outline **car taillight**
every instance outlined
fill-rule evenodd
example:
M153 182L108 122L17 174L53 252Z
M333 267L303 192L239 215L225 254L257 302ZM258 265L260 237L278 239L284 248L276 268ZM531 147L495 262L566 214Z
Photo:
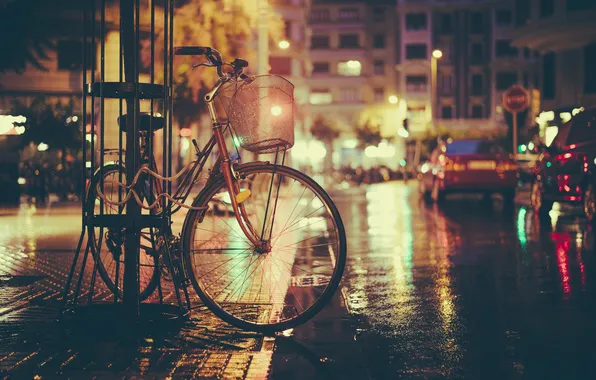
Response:
M506 161L504 162L499 162L496 168L497 171L500 172L511 171L515 171L517 170L517 166L514 162L510 162Z
M589 166L587 157L585 154L577 152L569 152L555 156L556 161L560 167L565 167L565 172L576 172L580 171L586 172L589 170Z

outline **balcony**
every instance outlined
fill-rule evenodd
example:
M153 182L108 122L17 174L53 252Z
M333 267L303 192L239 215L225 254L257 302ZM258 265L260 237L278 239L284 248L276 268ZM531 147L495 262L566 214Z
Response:
M483 5L498 4L501 0L397 0L398 7L417 8L419 9L430 6L435 7L455 8L462 7L467 7L477 5Z
M312 60L325 60L352 59L363 58L368 57L367 51L362 47L358 48L339 48L313 49L309 52Z
M405 89L406 87L406 92L411 93L427 93L429 90L429 86L425 84L406 84Z
M549 17L539 19L534 17L529 23L514 30L512 45L518 47L525 47L535 50L544 52L549 51L557 51L581 48L596 39L596 28L594 28L594 19L596 19L596 9L589 10L557 12Z

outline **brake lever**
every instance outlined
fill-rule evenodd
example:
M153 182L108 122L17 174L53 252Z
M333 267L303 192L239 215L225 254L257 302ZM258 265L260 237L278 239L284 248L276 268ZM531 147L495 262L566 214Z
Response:
M192 66L192 70L193 70L198 67L203 66L208 67L212 67L216 66L209 62L203 62L201 63L195 64Z

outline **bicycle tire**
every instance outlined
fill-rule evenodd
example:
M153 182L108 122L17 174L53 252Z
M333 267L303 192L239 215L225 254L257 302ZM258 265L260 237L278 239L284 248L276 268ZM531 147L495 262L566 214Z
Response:
M102 259L101 251L103 249L98 249L97 242L95 238L95 227L92 223L88 223L88 230L89 238L94 242L90 246L92 255L97 264L98 272L104 283L113 294L117 294L118 298L122 299L122 292L116 284L109 272L106 268ZM149 276L149 280L144 287L140 289L139 298L142 301L150 297L153 293L158 285L159 279L159 272L158 268L159 262L158 256L152 254L153 262L153 273ZM96 187L101 178L101 170L98 170L93 176L89 188L86 201L88 211L91 218L95 213L95 209ZM125 176L125 170L124 166L116 164L109 164L104 167L103 173L105 178L114 173L122 171ZM159 232L156 232L155 237L159 236ZM102 245L105 247L105 240ZM145 196L140 194L142 198ZM157 228L155 230L160 231Z
M207 211L192 210L187 214L182 231L182 252L188 277L203 303L218 317L232 325L243 329L268 334L293 328L308 321L324 308L329 302L339 286L345 266L347 249L345 231L340 215L333 201L320 185L306 175L294 169L284 166L265 163L249 163L237 167L235 171L241 179L250 175L262 173L270 175L274 171L289 177L295 181L305 185L321 200L333 223L337 230L337 240L338 248L332 275L325 289L317 300L308 308L293 318L279 322L269 323L259 323L245 320L230 312L220 305L208 291L209 287L197 278L191 255L192 242L200 219L205 217ZM193 206L202 207L210 204L219 191L226 189L223 176L219 175L207 185L193 201ZM287 289L284 298L290 294ZM294 293L293 297L298 298Z

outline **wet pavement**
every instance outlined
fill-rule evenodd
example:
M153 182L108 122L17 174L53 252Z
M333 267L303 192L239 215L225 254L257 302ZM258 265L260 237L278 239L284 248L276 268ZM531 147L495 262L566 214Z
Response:
M374 379L558 379L593 378L596 332L594 235L575 209L557 206L550 219L540 222L529 208L526 191L520 191L514 213L503 213L499 199L490 204L473 197L448 198L444 206L426 205L418 199L415 183L384 183L332 193L344 219L348 240L348 259L342 287L330 304L314 320L274 339L240 331L218 320L202 307L196 309L191 320L178 326L162 324L148 326L132 339L124 339L129 334L96 318L65 326L54 321L60 294L81 226L76 207L56 207L17 214L12 211L0 211L0 374L25 379L38 375L44 378L119 378L135 376L139 378L173 378Z

